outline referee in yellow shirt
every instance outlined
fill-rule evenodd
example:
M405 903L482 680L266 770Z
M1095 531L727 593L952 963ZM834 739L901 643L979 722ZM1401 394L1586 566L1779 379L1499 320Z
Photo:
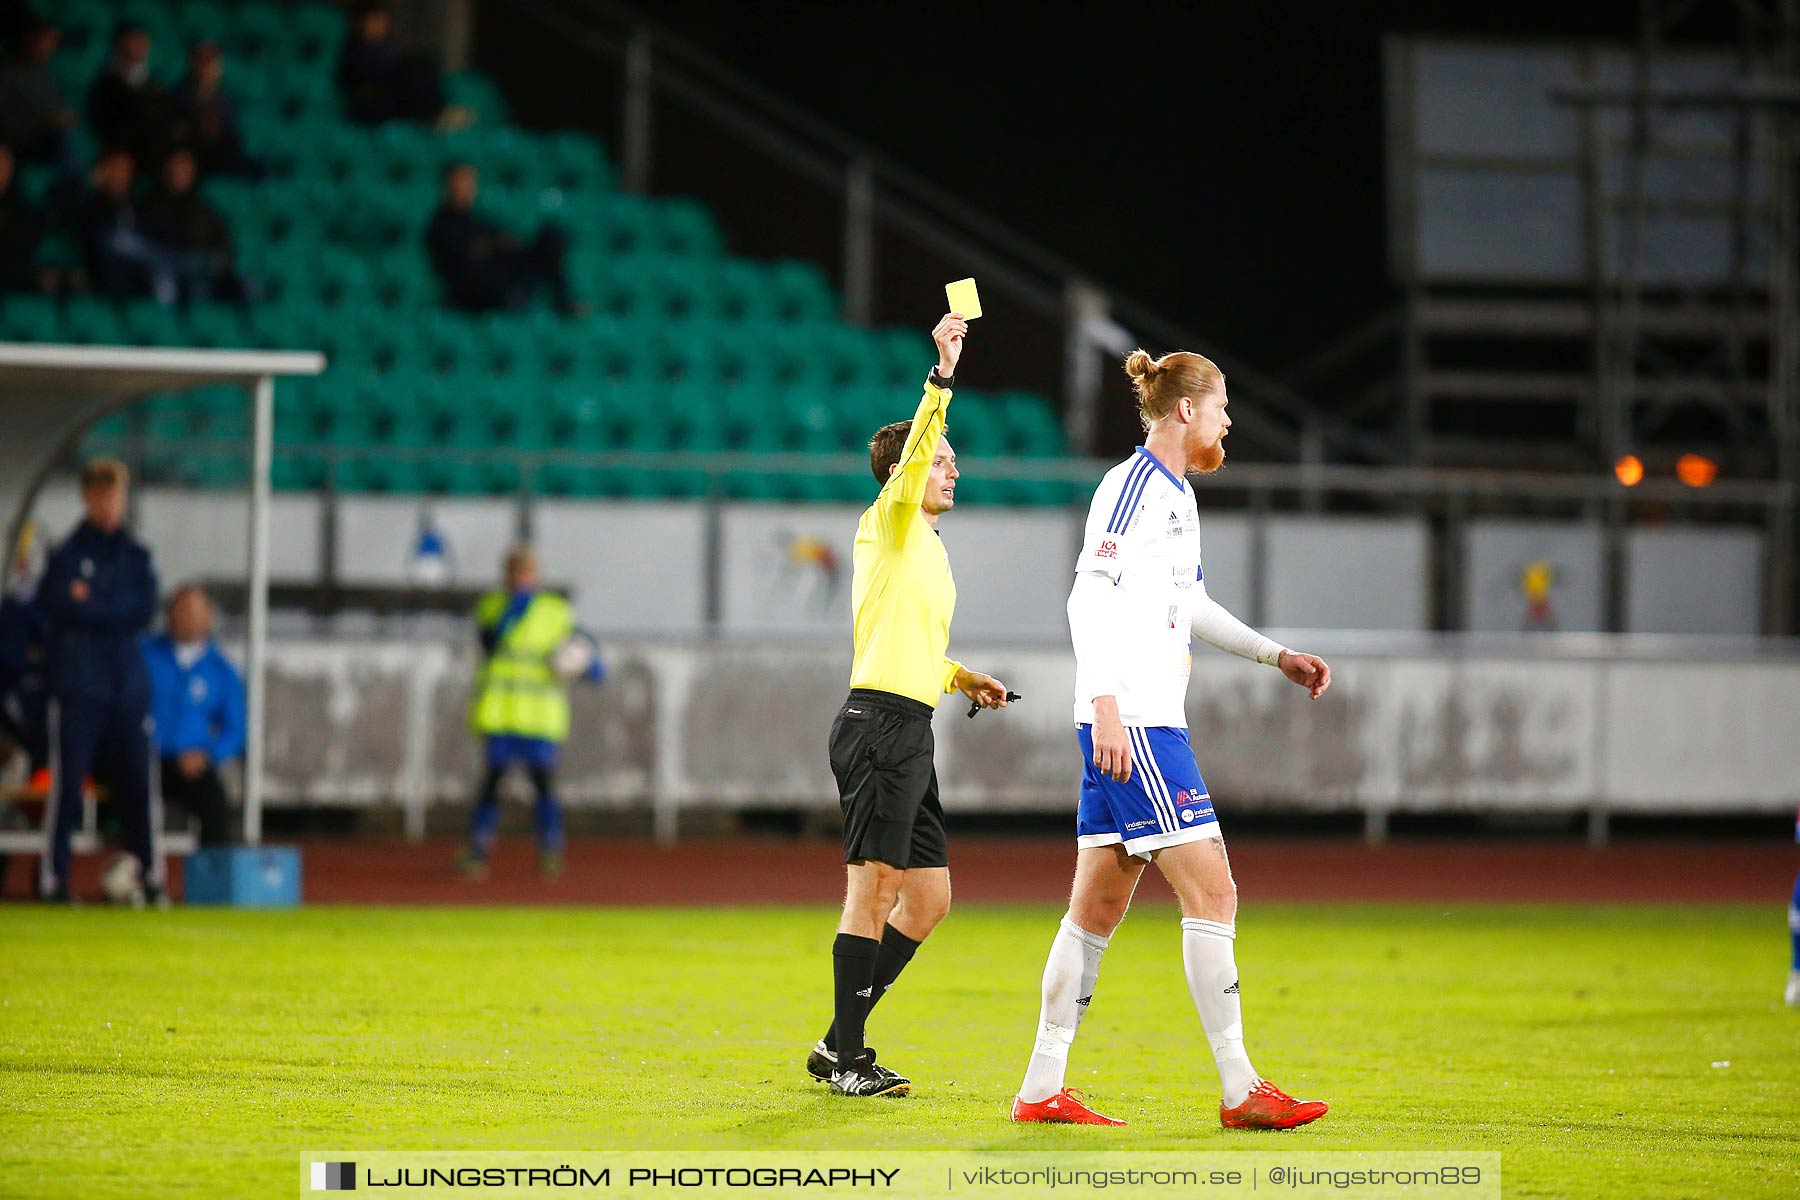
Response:
M853 552L854 661L850 693L831 729L828 751L845 818L846 899L833 950L835 1021L808 1058L807 1071L844 1096L899 1095L910 1090L910 1080L879 1064L863 1042L866 1016L950 907L945 827L933 760L932 714L939 696L959 691L984 707L1004 707L1008 692L996 678L968 670L945 654L957 594L945 550L935 530L939 517L953 507L957 473L954 454L944 435L954 373L969 325L951 312L932 331L939 357L913 419L884 426L870 440L871 465L882 491L860 520Z

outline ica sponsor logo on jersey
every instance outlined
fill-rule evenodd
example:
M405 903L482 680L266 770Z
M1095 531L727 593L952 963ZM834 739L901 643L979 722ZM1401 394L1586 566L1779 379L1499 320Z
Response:
M1117 559L1118 549L1117 542L1112 539L1102 539L1096 551L1097 556L1113 559Z

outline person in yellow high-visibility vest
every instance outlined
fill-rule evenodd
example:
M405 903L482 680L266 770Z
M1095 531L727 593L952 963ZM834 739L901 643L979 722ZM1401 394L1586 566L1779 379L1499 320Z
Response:
M569 731L570 711L564 676L558 671L557 655L575 632L573 610L566 599L542 588L535 551L520 545L505 559L505 587L482 595L474 614L484 656L474 678L469 717L472 730L485 738L486 768L472 821L469 847L458 863L463 875L485 880L498 821L498 787L514 765L527 771L536 791L535 821L540 851L540 873L551 879L562 872L564 841L560 806L554 791L554 775L561 746ZM589 678L600 678L597 655L587 668Z

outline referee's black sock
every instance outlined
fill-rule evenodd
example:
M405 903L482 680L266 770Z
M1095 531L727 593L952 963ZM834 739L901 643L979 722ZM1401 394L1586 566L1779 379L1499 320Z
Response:
M876 959L871 993L866 1004L864 1015L879 1001L913 957L921 943L905 935L889 924L885 928ZM836 1020L822 1039L827 1047L836 1048L838 1024ZM869 939L856 939L863 942Z
M875 995L874 982L881 944L874 939L838 933L833 948L836 1041L830 1043L838 1052L840 1065L846 1066L862 1053L866 1015Z

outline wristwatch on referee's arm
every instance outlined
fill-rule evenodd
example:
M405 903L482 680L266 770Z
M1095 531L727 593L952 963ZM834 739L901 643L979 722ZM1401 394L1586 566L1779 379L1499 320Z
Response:
M933 386L943 390L954 390L954 375L947 376L940 373L938 367L934 364L929 375L929 381Z

